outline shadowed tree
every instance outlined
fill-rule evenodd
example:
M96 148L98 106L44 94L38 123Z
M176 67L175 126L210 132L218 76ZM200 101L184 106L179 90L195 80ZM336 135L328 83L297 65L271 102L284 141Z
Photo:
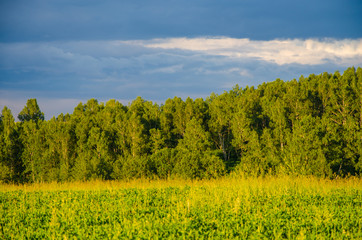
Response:
M7 181L20 181L21 174L23 170L21 159L21 144L19 138L18 132L18 128L15 122L12 114L10 109L5 106L2 111L2 115L0 119L0 181L4 180Z

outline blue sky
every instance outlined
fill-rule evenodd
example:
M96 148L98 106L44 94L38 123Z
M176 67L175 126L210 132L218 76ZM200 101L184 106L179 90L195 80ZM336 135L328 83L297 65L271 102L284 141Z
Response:
M11 108L15 117L24 106L28 98L36 98L47 119L62 113L72 113L75 106L93 97L101 101L116 99L126 104L138 96L160 103L175 96L196 98L209 96L212 92L221 93L237 84L242 87L260 84L278 78L288 80L312 73L343 71L349 66L362 67L362 2L358 0L331 0L327 1L297 0L237 0L187 0L183 1L169 0L121 0L100 1L90 0L37 0L33 1L17 0L2 0L0 4L0 109L5 105Z

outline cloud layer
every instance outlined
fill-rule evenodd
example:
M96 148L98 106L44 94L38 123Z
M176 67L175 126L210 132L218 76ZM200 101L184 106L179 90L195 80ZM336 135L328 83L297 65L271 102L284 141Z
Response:
M342 71L350 66L362 66L362 39L304 39L290 39L265 41L220 37L218 38L171 38L146 40L110 41L68 41L44 42L0 43L0 107L13 103L14 113L23 107L27 98L38 98L40 103L53 104L53 107L43 106L47 118L64 112L72 112L77 100L95 98L104 101L111 98L121 100L124 104L139 96L149 100L160 102L175 96L186 98L207 97L212 92L220 93L238 84L243 87L247 85L257 85L263 82L272 81L278 78L288 80L312 73ZM24 100L20 107L19 99Z
M248 39L222 38L172 38L170 39L159 39L148 41L138 41L134 42L130 41L123 43L133 43L150 48L171 49L177 49L193 51L197 51L209 55L217 55L241 59L252 58L275 63L279 65L296 63L312 65L333 62L337 64L349 64L361 63L362 55L362 39L344 40L327 39L323 40L309 39L305 40L295 39L264 41L252 41Z

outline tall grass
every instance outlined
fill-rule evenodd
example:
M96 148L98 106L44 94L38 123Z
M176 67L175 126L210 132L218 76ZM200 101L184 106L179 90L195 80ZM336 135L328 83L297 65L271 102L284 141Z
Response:
M242 239L362 239L362 183L360 178L353 178L332 180L309 177L284 177L245 178L234 177L206 180L185 180L179 179L161 180L101 181L54 183L39 183L20 185L0 185L0 239L87 239Z
M338 179L329 179L319 178L311 176L307 177L295 177L287 176L277 177L273 176L259 177L242 177L228 176L223 178L202 180L178 179L175 178L166 180L160 179L156 180L142 179L136 179L125 181L109 181L97 180L85 181L63 182L49 182L39 183L17 184L10 184L0 183L0 192L21 191L27 192L40 191L85 191L108 190L112 190L132 188L143 189L157 188L178 187L190 186L191 187L222 187L242 189L262 189L266 191L285 191L289 189L308 191L328 192L335 189L351 189L362 190L362 179L357 177L344 178Z

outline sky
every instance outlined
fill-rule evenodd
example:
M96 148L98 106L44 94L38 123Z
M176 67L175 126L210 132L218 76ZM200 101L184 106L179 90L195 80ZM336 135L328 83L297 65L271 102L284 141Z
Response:
M103 0L0 0L0 108L9 107L15 118L25 105L28 98L36 98L47 120L62 113L71 113L80 102L85 103L92 97L103 103L113 98L126 105L139 96L146 100L162 104L166 99L176 97L207 98L212 92L220 94L231 89L237 84L241 87L254 86L280 78L287 81L311 74L340 71L341 73L349 67L362 67L362 1L358 0L196 0Z

